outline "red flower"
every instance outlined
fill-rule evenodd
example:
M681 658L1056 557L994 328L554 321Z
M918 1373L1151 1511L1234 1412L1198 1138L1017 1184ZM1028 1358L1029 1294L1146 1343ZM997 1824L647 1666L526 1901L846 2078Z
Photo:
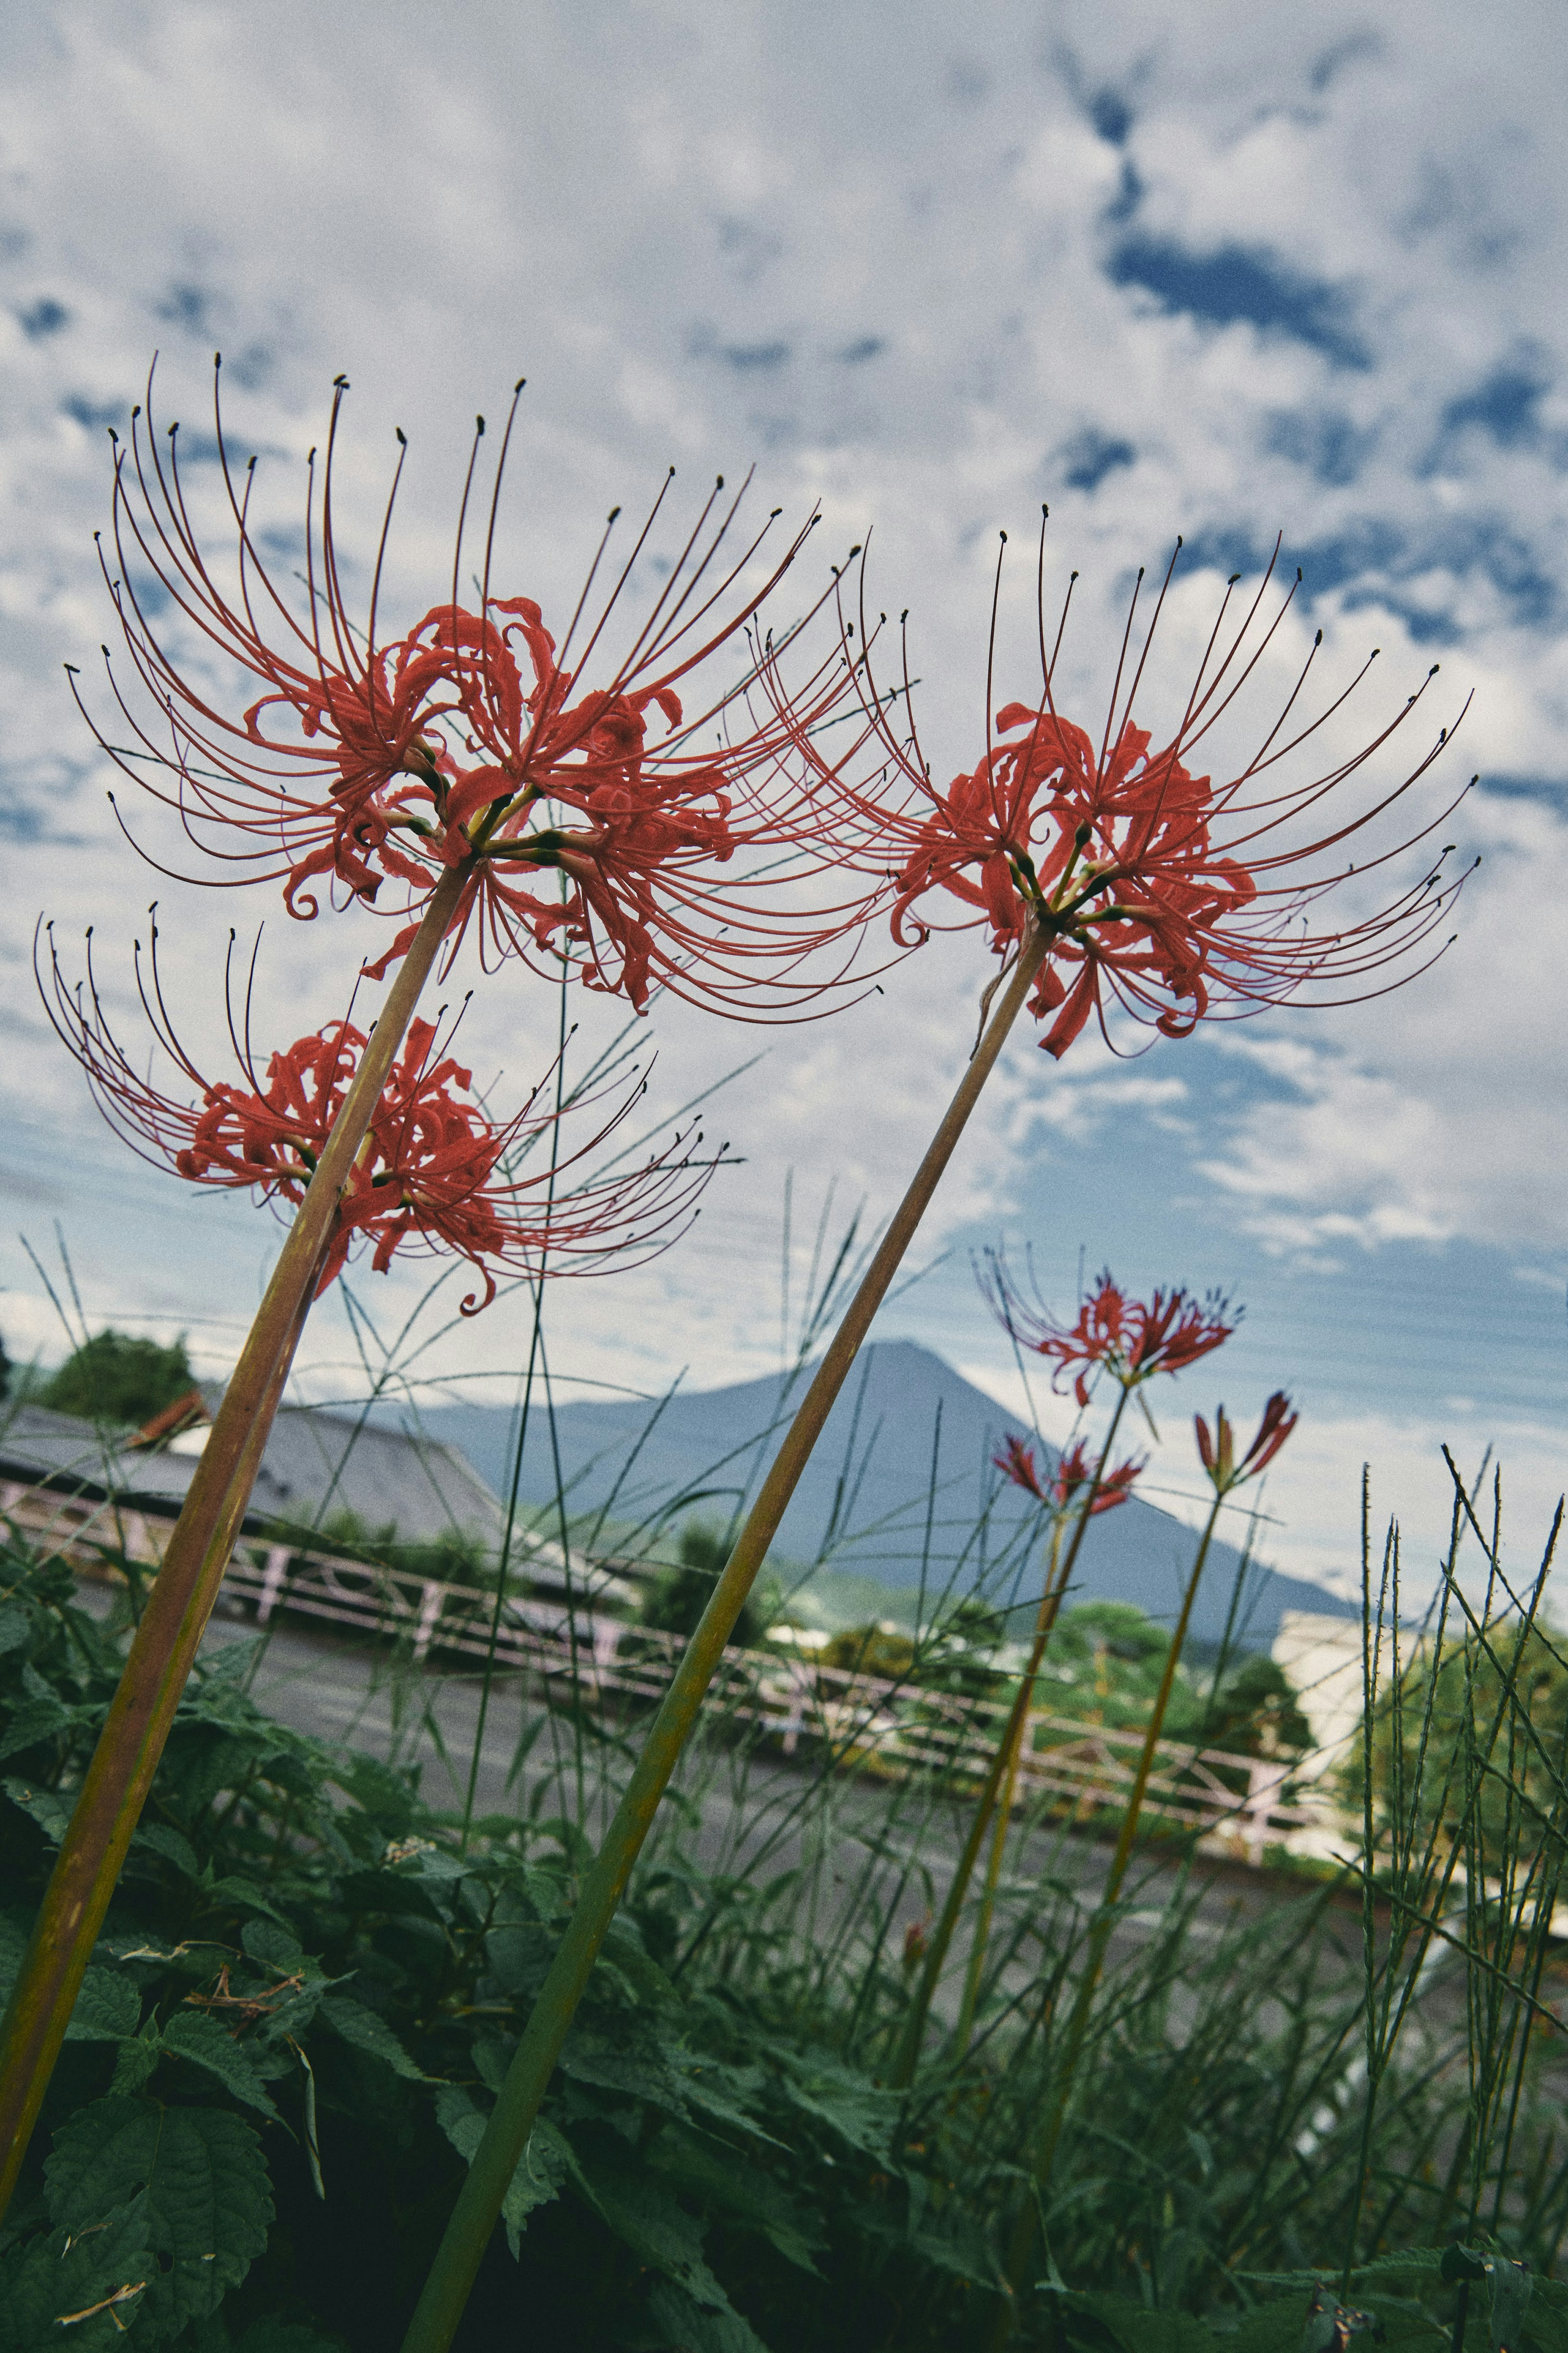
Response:
M1011 1433L1005 1440L1005 1451L993 1458L994 1464L1015 1484L1064 1512L1073 1502L1079 1491L1092 1482L1093 1472L1081 1439L1058 1457L1057 1468L1047 1485L1042 1485L1031 1446ZM1090 1517L1125 1503L1145 1463L1129 1459L1101 1480L1090 1505Z
M1234 1332L1241 1314L1215 1291L1200 1301L1182 1288L1156 1289L1147 1303L1128 1299L1106 1270L1070 1325L1059 1322L1037 1294L1028 1298L1014 1281L1000 1252L988 1252L982 1286L995 1314L1016 1343L1054 1364L1053 1388L1070 1373L1079 1405L1089 1402L1088 1373L1100 1366L1126 1388L1135 1387L1159 1372L1174 1373L1218 1347Z
M1195 1431L1203 1468L1220 1494L1260 1473L1274 1458L1296 1427L1299 1416L1290 1409L1288 1395L1276 1391L1268 1399L1257 1435L1238 1465L1235 1460L1233 1431L1223 1407L1217 1409L1213 1438L1202 1415L1194 1416Z
M329 1288L361 1238L372 1246L372 1270L384 1273L405 1245L460 1255L483 1280L485 1295L464 1300L462 1313L476 1313L497 1294L496 1268L527 1273L598 1271L615 1260L664 1247L717 1163L689 1158L691 1139L677 1136L666 1151L624 1176L574 1179L573 1172L629 1111L645 1088L637 1077L597 1132L575 1153L526 1178L511 1174L514 1156L551 1130L555 1112L533 1112L539 1091L511 1122L497 1125L471 1101L472 1073L437 1048L437 1024L417 1018L412 1021L342 1201L316 1295ZM68 987L50 937L49 981L38 975L51 1024L82 1068L104 1117L142 1158L170 1165L186 1179L290 1205L301 1201L367 1040L346 1018L271 1054L261 1074L229 1016L242 1082L206 1080L185 1053L170 1024L159 981L155 927L149 978L137 946L137 985L159 1044L199 1095L199 1103L175 1101L140 1075L110 1030L89 964L85 989Z
M333 459L345 381L338 379L320 486L312 451L307 500L304 606L268 577L250 516L253 459L241 486L231 474L214 378L220 467L236 532L233 586L223 587L196 539L178 462L177 425L165 460L137 409L129 452L116 445L111 591L133 666L163 727L144 723L110 673L129 745L98 740L119 765L175 810L190 840L239 881L281 879L291 913L314 916L317 883L404 920L374 974L405 951L426 898L448 867L468 870L448 952L473 923L485 956L516 952L558 976L563 958L594 988L623 992L640 1011L656 984L753 1014L797 1013L838 983L887 876L862 881L865 825L858 808L824 793L820 758L803 774L795 752L842 702L856 716L856 692L834 646L781 707L754 716L750 699L762 665L777 697L779 665L823 600L773 643L757 617L805 544L815 515L760 576L756 563L776 518L732 546L742 496L712 491L678 557L651 588L642 565L668 484L619 566L608 564L614 513L561 646L531 597L491 595L491 559L511 416L496 470L476 605L458 601L477 436L458 522L449 591L400 638L381 632L381 574L403 460L400 455L363 618L351 617L333 518ZM173 639L181 622L262 690L237 716L177 660ZM620 604L636 596L638 610L618 655L608 645ZM766 872L734 871L739 852L760 853ZM812 959L839 945L826 972Z
M985 926L994 953L1010 955L1032 924L1046 931L1051 946L1031 1008L1052 1020L1041 1045L1059 1057L1095 1017L1109 1042L1107 997L1166 1036L1184 1036L1211 1012L1237 1017L1295 997L1341 1004L1384 992L1417 970L1459 884L1440 880L1445 852L1377 913L1325 930L1310 928L1320 902L1357 871L1342 847L1384 814L1431 765L1447 737L1443 728L1405 778L1349 805L1344 788L1419 705L1425 682L1358 752L1290 785L1277 771L1339 711L1356 682L1289 733L1322 632L1285 703L1241 766L1219 777L1195 773L1194 752L1235 702L1290 607L1293 587L1270 617L1259 618L1273 562L1238 626L1228 622L1233 579L1174 724L1161 739L1132 719L1165 589L1141 649L1131 649L1135 590L1105 721L1097 740L1058 711L1053 676L1068 611L1046 656L1042 547L1040 693L998 708L982 760L942 792L935 784L913 719L907 656L901 687L889 695L877 684L872 661L879 628L841 621L867 716L886 760L878 793L859 797L870 835L896 848L894 939L915 945L934 927ZM1456 804L1452 801L1393 846L1379 839L1358 860L1363 873L1426 840ZM1123 700L1131 649L1137 656Z

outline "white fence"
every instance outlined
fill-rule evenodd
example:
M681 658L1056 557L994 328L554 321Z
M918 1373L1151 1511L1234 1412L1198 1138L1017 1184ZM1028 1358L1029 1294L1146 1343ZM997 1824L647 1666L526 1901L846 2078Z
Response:
M598 1610L533 1598L506 1598L496 1623L494 1591L399 1572L328 1553L244 1540L230 1559L224 1591L265 1627L282 1614L406 1644L413 1659L483 1660L492 1646L500 1671L526 1677L551 1701L635 1709L657 1703L670 1680L683 1641ZM934 1771L961 1784L984 1773L1014 1695L981 1696L821 1665L809 1659L731 1648L716 1680L715 1703L731 1719L757 1726L787 1757L812 1748L847 1767L881 1774ZM1259 1866L1268 1849L1316 1824L1321 1810L1286 1800L1290 1760L1259 1759L1168 1740L1159 1742L1143 1808L1146 1818L1200 1834L1207 1845ZM1029 1715L1016 1800L1082 1820L1121 1811L1134 1778L1143 1737L1141 1730L1097 1725L1040 1711ZM88 1573L110 1574L118 1552L156 1569L172 1521L107 1503L93 1504L15 1482L0 1482L0 1512Z

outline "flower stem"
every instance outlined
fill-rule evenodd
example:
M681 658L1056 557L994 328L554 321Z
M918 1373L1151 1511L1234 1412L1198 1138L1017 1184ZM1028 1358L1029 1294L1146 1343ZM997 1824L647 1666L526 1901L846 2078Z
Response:
M1130 1392L1125 1386L1121 1389L1092 1480L1087 1486L1068 1551L1057 1575L1055 1593L1044 1596L1030 1658L975 1808L973 1819L936 1929L930 1943L889 2074L893 2088L908 2089L919 2063L930 2008L962 1910L986 1830L992 1820L1010 1753L1016 1754L1037 1676L1064 1593L1075 1567Z
M1047 1576L1037 1621L1035 1650L1025 1680L1029 1697L1022 1713L1016 1710L1004 1736L1005 1768L961 2005L953 2037L952 2060L960 2063L967 2051L977 2011L996 1893L1015 1801L1018 1769L1044 1651L1059 1609L1062 1588L1059 1567L1060 1521L1053 1532Z
M634 1866L739 1615L810 1454L1047 953L1051 935L1036 930L1026 936L1005 988L938 1129L801 1403L660 1706L598 1853L584 1875L577 1902L464 2182L404 2342L404 2353L446 2353L460 2319L508 2188L524 2150L566 2034Z
M151 1591L49 1881L0 2032L0 2214L12 2194L81 1982L237 1535L330 1240L341 1197L466 879L465 868L443 875L387 997L282 1250L216 1416Z
M1218 1488L1202 1534L1143 1743L1108 1878L1089 1938L1088 1954L1069 2017L1061 2067L1052 2103L1037 2147L1032 2193L1021 2207L1011 2243L1007 2271L1010 2293L1001 2310L992 2341L994 2353L1008 2342L1015 2326L1017 2304L1033 2251L1037 2218L1043 2210L1086 2039L1089 2017L1114 1925L1114 1909L1126 1874L1198 1587L1226 1490Z

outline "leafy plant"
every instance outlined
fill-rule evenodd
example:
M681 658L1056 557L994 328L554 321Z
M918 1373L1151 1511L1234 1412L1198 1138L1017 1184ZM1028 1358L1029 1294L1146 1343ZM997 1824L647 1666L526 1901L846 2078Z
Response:
M183 1336L165 1347L144 1336L131 1335L109 1326L81 1343L42 1388L38 1401L54 1411L116 1426L141 1426L192 1388L195 1379Z

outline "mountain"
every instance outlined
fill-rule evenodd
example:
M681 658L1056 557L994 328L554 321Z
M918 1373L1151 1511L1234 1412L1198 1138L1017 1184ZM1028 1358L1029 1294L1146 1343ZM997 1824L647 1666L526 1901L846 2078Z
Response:
M928 1592L952 1579L965 1591L1005 1555L1021 1558L1020 1537L1033 1516L1026 1497L999 1482L990 1464L1011 1424L1004 1409L926 1348L906 1341L868 1345L835 1409L784 1520L774 1552L795 1564L817 1561L905 1590L918 1585L925 1552ZM574 1515L602 1509L617 1527L703 1515L721 1521L756 1484L771 1456L770 1438L804 1392L805 1376L789 1388L773 1376L713 1391L675 1394L663 1402L576 1402L556 1409L553 1450L547 1415L534 1407L519 1490L525 1504L545 1504L555 1494L555 1454ZM1173 1620L1195 1539L1170 1514L1137 1497L1092 1521L1074 1580L1077 1598L1131 1601L1159 1621ZM426 1435L458 1447L498 1493L509 1487L514 1417L502 1408L454 1404L420 1414ZM1318 1586L1255 1566L1243 1606L1247 1647L1268 1646L1287 1608L1346 1618L1355 1609ZM1201 1644L1220 1639L1239 1557L1232 1546L1215 1544L1194 1615L1194 1637ZM1037 1591L1038 1563L1031 1563L1021 1591Z

